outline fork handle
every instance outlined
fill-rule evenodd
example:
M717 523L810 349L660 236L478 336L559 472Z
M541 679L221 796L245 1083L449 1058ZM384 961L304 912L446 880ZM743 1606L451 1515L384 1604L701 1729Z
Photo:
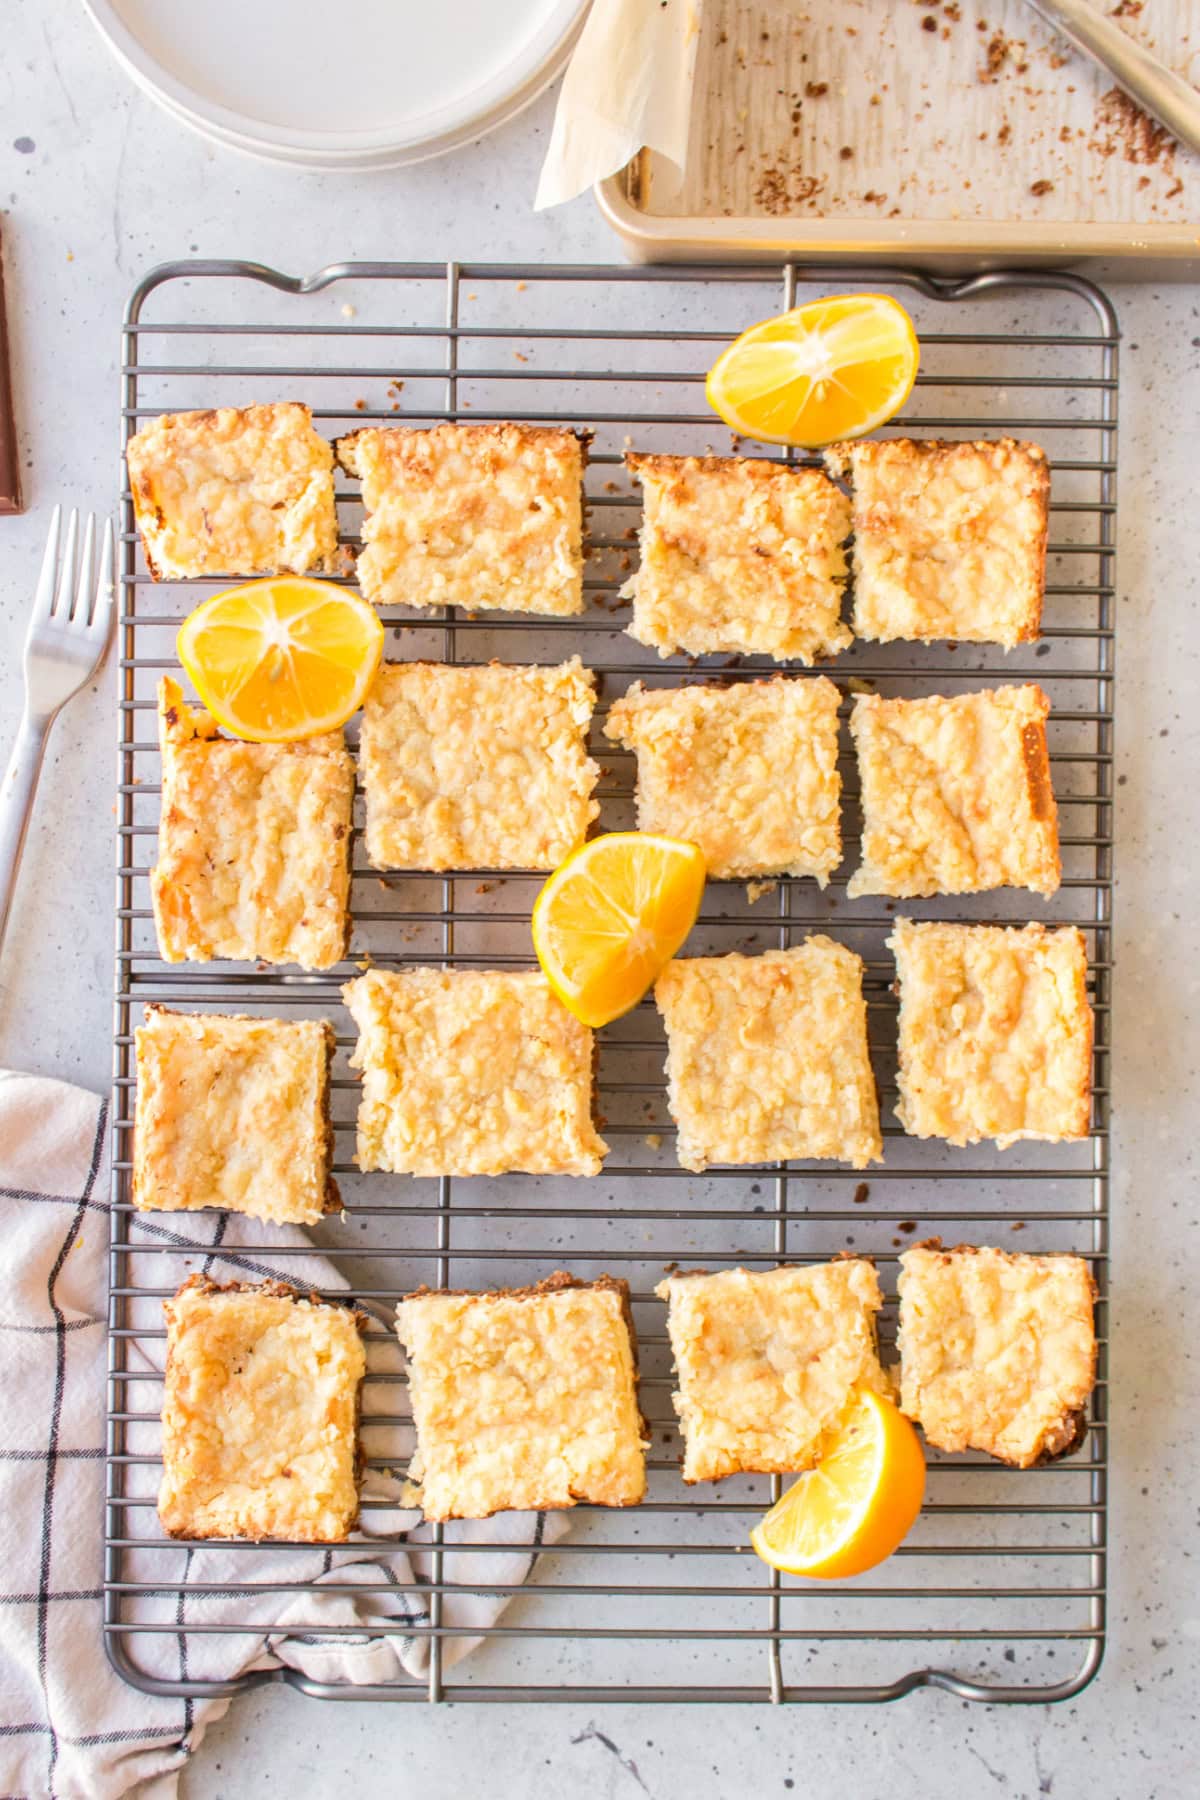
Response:
M1034 10L1052 27L1115 76L1120 86L1175 137L1194 150L1200 150L1200 94L1192 84L1157 59L1087 0L1027 0Z
M27 711L22 715L16 739L0 789L0 948L4 940L38 780L52 717L35 718Z

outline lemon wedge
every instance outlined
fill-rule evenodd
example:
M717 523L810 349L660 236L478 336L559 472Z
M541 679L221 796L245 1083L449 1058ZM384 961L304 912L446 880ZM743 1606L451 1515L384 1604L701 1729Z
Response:
M901 305L886 295L868 293L817 300L749 328L724 352L711 369L705 387L709 403L733 431L758 440L810 448L864 435L890 420L908 400L918 372L919 344L912 320Z
M583 844L548 878L537 899L532 916L533 941L540 964L555 994L578 1019L592 1027L608 1023L635 1006L685 939L698 914L705 884L705 859L696 845L662 836L633 832L603 834Z
M383 627L374 608L357 595L326 582L281 575L227 590L203 602L184 620L177 637L178 656L206 708L224 728L240 738L262 743L304 739L340 728L361 704L374 678L383 650Z

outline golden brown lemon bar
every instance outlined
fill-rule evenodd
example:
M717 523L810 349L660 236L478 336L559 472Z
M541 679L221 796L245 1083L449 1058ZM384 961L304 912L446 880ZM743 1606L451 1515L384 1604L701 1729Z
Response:
M946 1251L935 1238L900 1255L900 1282L901 1409L921 1425L930 1444L951 1452L975 1448L1023 1469L1076 1449L1085 1432L1084 1406L1094 1386L1096 1355L1093 1315L1095 1288L1085 1260L1073 1255L1010 1254L995 1248L960 1246Z
M668 1104L678 1128L677 1155L682 1166L700 1173L712 1163L745 1164L800 1158L839 1160L860 1168L881 1157L878 1105L869 1056L861 958L842 945L818 934L790 950L673 960L658 978L654 995L668 1032Z
M1057 1141L1083 1139L1089 1128L1093 1019L1086 992L1087 956L1084 935L1074 927L1048 928L1033 922L1022 929L949 923L922 923L898 917L889 944L895 953L900 995L897 1115L907 1132L918 1137L939 1137L959 1147L994 1138L1001 1150L1022 1139Z
M162 761L162 801L157 862L149 877L160 952L167 962L225 959L293 963L315 971L335 965L345 953L348 933L349 847L354 783L353 765L340 732L300 742L260 744L224 738L205 711L187 706L177 682L165 677L159 684L159 736Z
M418 1175L597 1174L607 1148L592 1125L593 1036L554 996L542 974L418 967L396 972L373 970L343 988L343 996L360 1032L351 1065L364 1073L358 1118L357 1157L360 1168Z
M350 1307L325 1303L279 1282L221 1285L194 1274L165 1305L167 1353L162 1421L164 1466L157 1507L164 1531L176 1537L217 1537L336 1542L346 1539L358 1513L358 1402L365 1361L360 1331L366 1320Z
M330 1170L334 1142L329 1115L329 1067L334 1048L334 1030L327 1022L179 1012L148 1004L144 1023L135 1032L137 1080L132 1199L139 1209L179 1211L218 1207L268 1221L312 1224L341 1204Z
M487 1293L417 1290L397 1307L397 1331L406 1353L417 1450L410 1474L427 1520L482 1519L500 1511L566 1508L582 1501L614 1508L638 1504L645 1492L644 1427L637 1404L637 1350L626 1283L606 1276L587 1284L561 1272L532 1287Z
M638 828L694 842L702 849L710 876L739 878L783 873L814 876L823 887L841 857L838 755L838 690L827 678L775 678L720 688L648 689L637 683L609 709L605 735L636 751Z
M843 546L849 532L850 506L842 492L819 470L748 458L690 457L628 454L624 461L642 486L644 502L640 567L622 591L634 604L630 635L661 654L725 652L766 654L779 661L812 662L847 647L853 636L839 616L847 569Z
M365 514L357 575L363 594L377 604L436 609L456 604L471 611L500 610L567 616L582 612L582 483L588 435L564 429L504 423L473 425L443 424L430 429L369 427L337 440L337 456L344 469L361 480Z
M1026 887L1047 897L1057 890L1061 877L1056 806L1050 776L1045 725L1051 702L1039 686L994 688L950 697L898 699L862 694L855 699L850 723L859 765L863 814L862 864L847 884L849 897L876 894L911 897L973 892L1005 886Z
M833 445L824 455L831 474L850 477L853 488L854 630L859 637L876 641L945 640L995 642L1009 648L1039 636L1047 539L1050 474L1045 454L1037 445L1005 439L987 442L918 441L900 438Z
M883 1301L873 1264L867 1259L845 1257L823 1265L674 1275L655 1288L668 1305L668 1329L679 1386L673 1399L684 1439L684 1482L715 1480L734 1473L790 1473L808 1470L820 1456L823 1436L837 1422L855 1386L863 1384L886 1396L890 1388L877 1356L875 1320Z
M129 441L126 451L134 510L148 568L155 581L215 575L329 572L337 567L337 529L330 445L314 430L308 406L291 402L163 415L142 427Z
M425 662L387 664L381 669L364 707L359 758L366 798L366 849L375 867L442 870L468 868L553 868L583 841L600 807L591 797L600 769L587 755L586 739L594 703L594 679L577 657L559 667L455 667Z

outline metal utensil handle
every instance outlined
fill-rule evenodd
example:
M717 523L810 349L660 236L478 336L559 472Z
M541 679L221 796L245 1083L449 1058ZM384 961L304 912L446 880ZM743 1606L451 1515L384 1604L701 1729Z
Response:
M1189 82L1173 72L1127 35L1119 26L1084 0L1027 0L1034 10L1052 27L1109 70L1123 89L1183 144L1200 151L1200 93Z
M22 715L16 739L0 789L0 948L4 940L38 780L52 717L35 718L27 711Z

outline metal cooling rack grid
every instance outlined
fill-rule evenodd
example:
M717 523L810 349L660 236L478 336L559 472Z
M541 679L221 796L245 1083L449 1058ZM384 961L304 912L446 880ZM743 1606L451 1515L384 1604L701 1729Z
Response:
M1106 1509L1106 1348L1086 1443L1076 1457L1035 1472L931 1453L930 1498L915 1533L891 1563L855 1584L801 1588L765 1571L745 1545L750 1523L779 1488L778 1479L738 1477L707 1491L681 1485L663 1311L650 1292L664 1267L822 1259L848 1246L875 1256L891 1295L898 1250L922 1234L1089 1254L1103 1294L1107 1275L1108 1088L1117 327L1106 298L1072 276L996 275L943 285L897 269L871 278L902 293L922 331L923 372L903 428L920 433L1032 435L1055 465L1045 640L1006 657L986 648L857 645L828 670L846 689L861 681L906 694L1033 677L1052 693L1051 748L1067 875L1056 901L992 894L905 908L922 916L1075 922L1088 934L1097 1035L1094 1129L1086 1145L961 1152L907 1138L892 1120L895 1018L886 903L845 901L845 872L857 860L855 770L846 759L846 862L829 889L786 880L752 906L738 884L713 883L690 950L761 949L829 928L865 954L872 1048L885 1120L885 1164L865 1175L817 1165L679 1173L663 1099L661 1028L647 1005L600 1036L599 1106L613 1154L593 1182L415 1180L353 1173L352 1031L336 990L357 964L319 977L232 965L172 968L157 960L146 888L158 811L153 685L172 666L176 623L214 583L151 586L143 572L125 492L118 817L118 907L105 1642L120 1671L151 1692L228 1692L205 1674L208 1639L251 1627L203 1617L204 1591L278 1592L281 1610L306 1584L270 1577L283 1548L224 1545L216 1581L190 1579L191 1547L153 1535L163 1300L202 1257L155 1238L129 1205L134 1029L144 1002L332 1017L339 1033L333 1104L347 1220L318 1228L318 1245L374 1311L363 1419L369 1467L399 1464L411 1445L395 1340L384 1324L396 1296L422 1280L469 1287L517 1284L562 1265L587 1275L608 1268L632 1281L652 1442L647 1504L623 1513L581 1507L473 1656L448 1669L442 1600L479 1549L450 1554L437 1527L431 1580L413 1585L428 1622L389 1628L429 1639L429 1680L365 1690L386 1699L880 1700L932 1683L969 1698L1029 1701L1068 1697L1091 1679L1103 1650ZM359 423L514 417L591 425L589 610L579 621L384 613L396 630L387 654L465 661L558 659L577 650L601 678L601 709L632 680L741 679L773 668L753 658L662 663L628 639L616 593L630 560L638 509L620 463L624 446L690 451L728 447L699 386L714 349L750 319L856 279L853 269L759 271L337 265L301 283L254 265L172 264L149 275L131 298L124 336L122 438L158 411L289 396L308 400L328 436ZM528 910L540 878L475 870L447 878L381 874L368 868L353 844L354 952L387 967L424 959L499 966L529 962ZM631 761L595 732L603 829L630 824ZM181 1649L178 1680L149 1675L138 1650L168 1632ZM288 1673L281 1677L320 1697L365 1697ZM345 538L356 541L357 496L338 492ZM261 1250L279 1268L294 1254L263 1229ZM383 1503L366 1502L365 1526L387 1531ZM269 1574L242 1586L247 1551ZM1030 305L1062 328L1030 330Z

